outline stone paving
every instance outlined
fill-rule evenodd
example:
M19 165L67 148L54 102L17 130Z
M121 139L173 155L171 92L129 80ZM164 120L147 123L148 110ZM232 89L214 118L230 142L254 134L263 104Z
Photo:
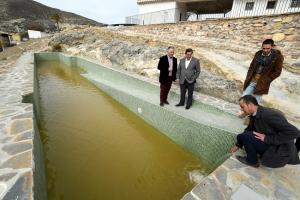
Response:
M258 168L249 167L241 163L233 156L220 166L212 173L204 179L189 193L184 196L181 200L226 200L228 199L235 200L299 200L300 198L300 175L299 177L300 169L300 165L287 165L282 168L278 168L274 169L261 166ZM240 151L236 154L243 155L245 152Z
M0 92L1 96L0 101L0 199L6 200L29 199L33 199L33 170L34 166L33 159L33 106L30 104L22 103L22 96L33 92L33 54L26 54L17 61L16 65L0 75Z

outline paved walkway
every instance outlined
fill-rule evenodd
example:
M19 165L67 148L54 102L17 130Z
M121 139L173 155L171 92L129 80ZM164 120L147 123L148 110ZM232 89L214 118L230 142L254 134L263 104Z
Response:
M300 200L300 165L287 165L282 168L278 168L274 169L261 166L257 168L250 167L243 164L236 160L234 156L233 156L225 162L207 177L181 200L230 200L228 199L235 200ZM239 151L238 154L242 155L243 151Z
M32 153L33 145L33 105L22 103L22 96L33 92L33 58L32 54L26 54L17 61L16 65L0 75L0 157L0 199L6 200L25 199L33 199L33 194L32 190L33 182L33 157Z

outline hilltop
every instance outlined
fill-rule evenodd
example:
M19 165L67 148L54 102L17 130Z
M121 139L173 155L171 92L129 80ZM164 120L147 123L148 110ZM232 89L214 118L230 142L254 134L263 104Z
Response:
M0 31L11 32L17 32L26 30L28 25L33 23L37 23L41 25L49 32L53 31L55 28L54 22L49 19L49 15L50 16L56 13L60 15L62 19L62 23L72 24L87 25L99 26L103 26L104 24L95 21L81 16L76 14L49 7L37 2L30 0L0 0Z

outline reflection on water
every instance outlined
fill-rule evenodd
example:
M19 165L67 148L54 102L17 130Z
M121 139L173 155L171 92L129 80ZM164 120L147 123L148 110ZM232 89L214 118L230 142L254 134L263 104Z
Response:
M81 77L79 69L65 66L57 62L39 62L38 69L41 117L39 125L44 147L47 171L49 200L133 200L137 199L166 200L179 199L195 185L190 179L191 173L205 174L206 169L197 158L185 151L161 133Z

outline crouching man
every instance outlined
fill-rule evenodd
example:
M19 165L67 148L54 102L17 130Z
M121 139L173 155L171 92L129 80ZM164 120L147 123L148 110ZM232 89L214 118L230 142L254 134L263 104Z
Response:
M298 154L294 140L300 136L300 131L295 126L291 125L281 113L272 109L260 106L254 96L250 95L246 95L240 98L239 102L241 110L248 114L251 121L245 131L237 136L237 142L235 146L230 149L232 153L236 152L240 148L244 147L246 153L246 157L236 156L239 161L247 165L254 167L259 167L258 159L258 155L260 156L262 165L273 168L282 167L287 164L298 164L300 163Z

